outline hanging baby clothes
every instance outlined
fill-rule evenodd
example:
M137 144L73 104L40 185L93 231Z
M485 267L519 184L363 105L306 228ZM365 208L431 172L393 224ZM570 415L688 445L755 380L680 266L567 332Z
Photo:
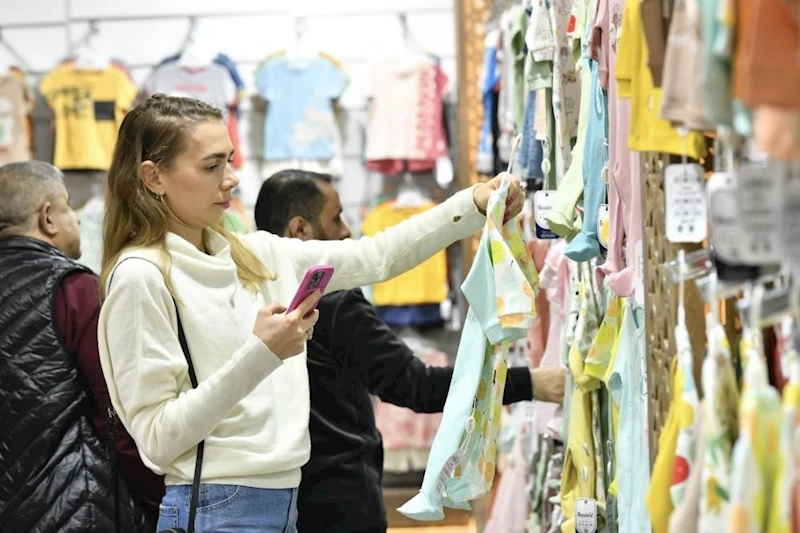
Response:
M702 437L704 442L700 465L702 470L701 495L698 523L698 532L726 531L729 521L731 505L730 495L731 487L732 449L738 435L739 392L729 346L724 329L711 311L707 314L707 329L709 340L707 352L702 368L702 379L704 394L701 407L703 412L704 425Z
M569 416L569 434L565 454L560 499L565 521L561 526L562 533L568 533L575 530L575 509L576 501L581 498L595 498L597 477L596 454L595 444L598 440L593 433L593 427L596 421L593 416L595 400L592 393L600 386L600 382L585 374L585 360L590 351L597 334L600 320L597 296L592 289L589 270L584 262L581 266L582 273L579 289L581 301L581 306L573 342L569 352L569 366L575 385L572 393L571 410Z
M648 481L650 477L650 459L646 433L648 408L647 403L647 382L645 360L645 328L643 310L630 298L624 316L616 358L609 383L613 399L619 410L618 437L616 443L617 484L619 533L640 533L651 529L645 501Z
M742 401L740 413L740 436L733 448L731 494L731 514L728 526L733 533L760 533L767 525L777 469L778 441L778 430L780 423L780 402L777 392L768 383L760 330L745 328L742 338L740 352L743 361L744 379Z
M571 163L571 153L574 140L577 136L579 107L581 86L578 79L574 57L570 51L571 47L570 38L568 31L571 17L571 2L546 2L551 5L550 12L551 24L555 41L555 50L553 72L552 106L554 117L554 135L549 144L555 155L555 163L554 170L556 181L560 182Z
M789 363L791 376L790 380L784 387L783 392L779 446L778 469L775 482L774 497L770 510L768 533L790 533L800 530L800 517L797 513L800 508L800 355L792 345L785 356Z
M419 520L441 520L444 516L442 505L464 509L469 507L466 502L489 492L494 481L497 440L507 368L509 342L525 337L535 315L535 294L538 290L538 275L524 243L518 219L502 224L511 177L507 177L491 196L487 209L487 221L473 265L461 288L470 306L461 339L441 425L434 440L420 493L397 510L405 516Z

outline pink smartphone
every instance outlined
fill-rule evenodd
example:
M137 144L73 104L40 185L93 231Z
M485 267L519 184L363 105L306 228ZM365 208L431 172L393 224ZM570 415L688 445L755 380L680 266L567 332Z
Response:
M324 292L334 273L334 268L329 265L317 265L308 269L291 303L287 309L286 313L290 313L298 307L300 303L316 290L320 290ZM310 316L316 307L315 305L304 317Z

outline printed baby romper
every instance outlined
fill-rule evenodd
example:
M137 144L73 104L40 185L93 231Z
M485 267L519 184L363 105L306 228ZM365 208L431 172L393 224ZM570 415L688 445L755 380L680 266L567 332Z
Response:
M494 480L497 443L508 362L509 345L515 340L526 337L535 317L535 293L538 289L538 275L524 241L519 221L514 219L502 224L509 187L510 177L491 195L487 209L487 220L474 262L462 286L462 290L470 306L460 342L442 421L433 443L420 493L397 510L402 514L415 520L440 520L444 518L443 505L468 510L467 501L488 492Z

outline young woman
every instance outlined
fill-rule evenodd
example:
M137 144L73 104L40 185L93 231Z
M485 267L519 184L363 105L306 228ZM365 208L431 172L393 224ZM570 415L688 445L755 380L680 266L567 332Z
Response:
M327 291L353 288L389 279L417 265L446 246L481 229L488 199L501 177L458 193L442 204L372 238L340 241L302 241L260 232L239 238L225 231L220 223L238 181L231 168L232 145L219 111L196 100L156 95L130 112L123 121L108 176L102 282L105 299L99 321L99 344L103 369L115 411L136 442L146 465L164 476L168 489L161 506L158 530L186 526L198 443L205 442L196 531L294 532L295 500L302 465L309 459L309 394L304 342L312 335L318 312L303 318L321 296L315 292L294 312L284 313L308 267L330 263L336 271ZM180 319L199 385L193 389L178 335ZM523 195L515 184L506 216L514 216L521 211Z

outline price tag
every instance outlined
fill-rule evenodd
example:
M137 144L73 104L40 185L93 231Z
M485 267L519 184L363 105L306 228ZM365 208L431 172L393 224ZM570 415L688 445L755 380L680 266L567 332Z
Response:
M596 533L597 529L597 504L595 499L577 499L575 506L575 523L576 533Z
M739 218L742 232L739 238L742 253L740 263L753 266L780 263L782 259L781 225L782 219L783 192L786 170L785 166L776 164L769 167L742 167L736 177L736 186Z
M526 402L525 410L524 412L523 421L527 422L536 423L536 410L534 402Z
M664 180L666 203L666 236L668 241L674 243L700 243L706 238L708 221L704 189L704 169L698 164L676 164L666 167Z
M534 211L534 222L536 239L543 240L557 239L559 237L549 229L549 225L545 218L552 208L555 200L555 191L550 191L542 190L534 193L533 199Z
M463 450L459 449L448 458L438 476L436 488L437 493L441 494L444 490L445 484L452 474L455 469L463 458L464 454Z
M602 248L607 250L609 246L610 234L610 209L608 204L601 204L598 213L598 221L597 226L598 230L598 241Z
M785 186L783 203L784 213L782 227L782 235L784 252L790 263L792 271L795 275L800 275L800 176L794 176L788 180Z
M644 274L645 264L643 254L643 241L639 240L635 245L635 252L636 282L634 292L634 301L640 306L644 306L645 284L645 272Z
M735 177L733 173L725 172L716 173L709 179L707 187L708 209L711 231L711 239L714 249L715 256L727 263L740 265L742 253L741 247L742 237L741 218L739 212L736 192Z

